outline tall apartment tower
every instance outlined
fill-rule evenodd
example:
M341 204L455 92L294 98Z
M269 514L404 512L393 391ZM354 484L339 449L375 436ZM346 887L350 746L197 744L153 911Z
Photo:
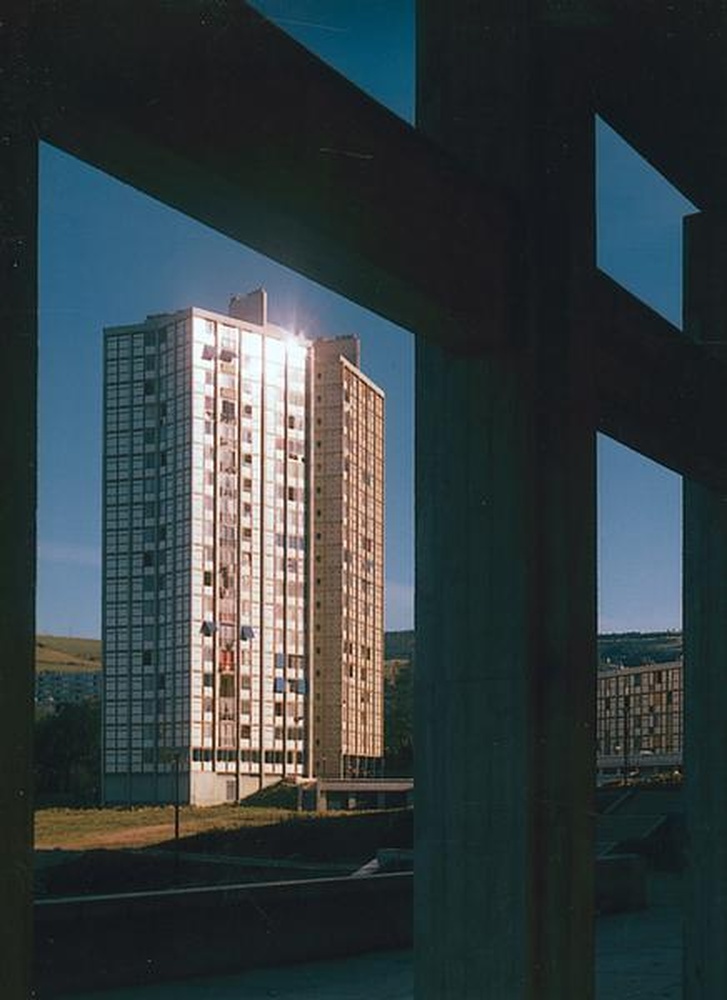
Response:
M382 753L381 676L383 561L380 545L384 522L374 510L383 488L383 465L371 464L383 449L383 396L352 362L356 340L306 341L268 323L265 291L232 298L229 317L197 308L149 317L144 323L105 330L103 639L104 643L104 796L107 803L184 801L199 804L234 801L283 776L303 777L319 773L371 773ZM328 511L328 502L348 511L350 534ZM359 580L371 588L367 623L358 597ZM340 636L340 647L315 642L315 635Z

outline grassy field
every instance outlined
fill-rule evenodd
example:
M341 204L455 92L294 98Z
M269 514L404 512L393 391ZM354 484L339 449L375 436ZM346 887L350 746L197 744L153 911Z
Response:
M36 670L60 670L71 672L98 670L101 665L101 640L43 635L38 635L36 639Z
M133 808L65 808L50 808L37 810L35 816L35 848L41 850L57 848L72 850L101 848L140 847L163 843L173 836L174 810L172 806L146 806ZM187 836L213 830L234 830L247 826L258 827L278 823L292 815L289 810L270 808L244 808L224 805L209 808L181 807L180 812L180 835Z
M38 897L122 892L167 888L180 885L201 885L324 877L348 874L375 856L379 847L412 847L413 815L410 809L358 813L294 814L289 811L237 806L222 806L204 809L183 808L181 815L179 853L174 850L172 807L141 807L134 809L47 809L36 812L36 837L35 890Z
M297 814L290 810L229 805L206 808L183 807L180 811L181 849L194 852L257 857L293 857L312 860L354 860L371 857L379 847L410 847L412 838L412 811L408 809L357 813ZM128 809L43 809L35 812L35 847L39 850L61 849L80 850L131 848L168 844L173 838L174 809L170 806L160 807L147 806Z

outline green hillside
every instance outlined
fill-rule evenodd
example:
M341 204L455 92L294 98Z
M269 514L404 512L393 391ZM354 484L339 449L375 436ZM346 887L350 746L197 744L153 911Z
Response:
M631 666L653 663L673 662L682 658L682 634L678 632L669 632L649 633L632 632L628 633L605 634L598 637L598 652L599 664L604 665L608 663L616 665Z
M52 635L38 635L36 639L35 664L37 671L50 671L83 672L101 669L101 641L96 639L50 636Z

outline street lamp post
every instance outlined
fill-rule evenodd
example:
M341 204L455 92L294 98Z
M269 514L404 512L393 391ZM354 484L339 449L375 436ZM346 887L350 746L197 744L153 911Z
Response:
M180 834L180 753L176 749L173 754L174 774L174 855L175 859L174 868L174 879L175 883L179 884L180 862L179 844Z
M179 847L180 823L180 756L178 751L176 751L173 758L174 764L174 829L175 849L178 853Z
M630 696L625 693L624 699L623 734L623 768L624 784L628 784L629 770L629 749L630 727Z

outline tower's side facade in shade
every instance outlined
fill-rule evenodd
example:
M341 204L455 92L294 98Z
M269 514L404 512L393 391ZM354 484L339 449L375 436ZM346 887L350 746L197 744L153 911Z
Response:
M313 758L315 774L327 777L371 777L380 774L383 752L384 483L384 393L359 370L359 340L351 337L314 341L310 439L313 487L311 502L313 567L313 620L314 736Z

